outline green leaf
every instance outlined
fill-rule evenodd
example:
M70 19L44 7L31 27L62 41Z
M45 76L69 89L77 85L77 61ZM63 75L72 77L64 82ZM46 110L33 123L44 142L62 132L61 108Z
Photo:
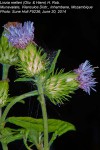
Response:
M33 132L36 131L35 135L41 132L42 134L43 130L43 120L41 119L36 119L29 117L11 117L9 118L5 121L12 123L28 130L32 130ZM71 130L75 130L75 126L72 124L71 123L60 120L52 119L48 119L48 131L49 133L53 133L52 137L50 141L50 146L54 140L55 140L57 136L60 136L65 133ZM31 136L30 138L32 139ZM35 139L34 140L35 142Z
M19 81L23 82L32 81L34 82L35 80L31 78L19 78L14 81L15 82L21 82Z
M25 102L26 101L23 100L19 101L19 103L25 104Z
M27 150L31 150L27 142L28 140L29 130L26 130L24 137L23 135L23 140L24 144L27 149Z
M56 130L57 135L60 136L66 132L71 130L75 130L75 126L72 124L71 123L60 120L52 119L48 119L48 122L49 132L55 132Z
M34 145L37 145L39 142L39 137L41 133L42 132L38 132L35 130L30 130L29 133L29 138L30 142L34 143Z
M58 136L60 136L65 133L71 130L75 131L73 130L75 130L75 126L72 124L71 123L59 120L53 120L55 119L50 120L49 125L50 123L51 122L51 123L53 126L52 127L50 126L52 129L50 130L56 130L52 132L55 132L53 133L51 138L49 142L49 145L51 145L57 137Z
M29 130L29 134L28 134L27 138L29 142L34 143L31 145L35 145L37 148L37 149L41 147L43 143L43 133L39 132L35 130Z
M10 117L5 121L8 122L9 122L21 127L28 129L32 129L36 130L35 129L40 132L43 132L43 120L41 119L37 119L29 117ZM60 120L52 119L48 119L48 125L49 129L48 127L49 132L55 132L56 129L58 132L58 134L59 136L63 134L63 132L71 130L75 130L74 124L73 126L71 123L70 123Z
M10 128L6 127L7 128L3 128L1 132L0 130L1 135L0 136L0 141L7 144L16 140L19 140L23 138L23 134L21 134L21 133L23 129L18 130L14 130Z
M52 72L53 75L55 67L55 66L59 55L61 51L62 50L58 50L58 51L50 67L50 68L47 73L47 77L45 78L48 78Z
M29 117L11 117L6 120L6 121L14 124L23 128L30 129L31 130L32 129L36 130L40 132L42 131L43 133L43 120L41 119L36 119Z

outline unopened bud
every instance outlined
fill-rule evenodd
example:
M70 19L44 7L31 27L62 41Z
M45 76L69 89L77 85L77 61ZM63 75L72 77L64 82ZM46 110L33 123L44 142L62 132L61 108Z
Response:
M41 49L38 49L36 45L32 44L28 45L24 50L20 50L19 53L19 60L18 69L19 73L20 73L25 76L29 77L33 77L33 76L38 74L45 70L46 68L46 54L41 55Z
M47 80L44 87L44 92L45 94L51 101L52 102L55 104L62 104L64 100L66 100L69 96L70 98L70 94L73 93L74 93L74 92L78 87L78 82L76 80L76 74L72 72L68 73L60 73L53 75L48 79Z

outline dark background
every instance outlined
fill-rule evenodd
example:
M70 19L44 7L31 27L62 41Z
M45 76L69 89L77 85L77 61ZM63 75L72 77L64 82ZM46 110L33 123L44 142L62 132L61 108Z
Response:
M9 21L13 21L24 22L29 20L34 22L35 30L35 42L42 47L51 55L51 60L54 56L53 52L61 48L61 53L58 60L57 64L57 68L61 69L63 67L65 71L69 71L74 69L78 67L81 62L82 64L85 60L89 60L94 67L99 66L100 62L99 54L100 48L100 3L90 3L95 7L91 10L68 10L66 14L46 14L42 15L34 14L8 14L10 15L4 14L0 14L0 34L3 30L2 26ZM81 90L76 91L75 95L73 95L69 102L65 102L65 104L60 106L56 106L50 103L47 99L47 109L49 118L55 118L67 121L73 123L76 127L76 131L74 132L71 131L65 134L58 138L54 143L53 148L55 150L62 149L67 149L74 150L72 149L82 150L100 150L100 102L99 93L100 95L99 86L99 82L96 88L97 92L92 91L90 96ZM39 104L32 98L30 98L26 101L26 105L21 104L17 104L10 110L9 116L31 116L36 118L41 117L41 112ZM9 92L11 96L18 95L23 94L21 93L27 92L33 89L32 84L26 83L14 83L14 80L19 77L17 72L15 71L14 67L11 67L9 72L10 86ZM9 150L25 150L25 148L21 142L17 141L16 142L9 144ZM98 83L100 80L99 76L100 70L97 68L94 74ZM2 67L0 64L0 70Z

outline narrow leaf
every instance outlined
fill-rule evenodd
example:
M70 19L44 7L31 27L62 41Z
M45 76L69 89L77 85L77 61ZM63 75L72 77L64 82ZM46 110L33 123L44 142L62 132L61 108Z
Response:
M16 125L24 128L32 130L30 129L32 129L36 130L40 132L43 131L43 120L41 119L36 119L29 117L11 117L9 118L5 121L12 123Z
M35 80L31 78L19 78L14 81L15 82L21 82L19 81L23 82L32 81L34 82Z
M55 66L59 55L61 51L62 50L58 50L58 51L51 65L49 71L48 69L47 77L47 79L52 72L53 75L55 67Z
M0 139L0 141L7 144L16 140L19 140L23 138L23 134L22 136L21 132L23 129L18 130L14 130L6 127L7 128L2 129Z

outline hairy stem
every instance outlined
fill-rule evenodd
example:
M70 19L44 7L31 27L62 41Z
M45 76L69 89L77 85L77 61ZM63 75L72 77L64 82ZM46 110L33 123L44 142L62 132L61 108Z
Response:
M32 91L24 94L16 97L9 103L5 109L1 118L1 122L3 122L6 118L7 115L9 111L12 107L14 105L21 100L28 97L38 95L38 94L37 90L33 91Z
M7 80L8 76L8 73L10 65L6 64L2 64L2 80ZM0 119L2 115L2 108L0 108Z
M3 64L2 68L3 66L2 70L3 68L2 73L2 80L7 80L8 76L8 73L10 65L6 64ZM7 144L3 143L1 143L2 145L3 150L8 150L8 148ZM0 118L2 118L2 108L0 108Z
M46 110L45 99L44 100L42 95L40 96L42 100L41 103L42 113L43 117L44 129L44 150L49 150L48 137L48 123L47 114Z
M0 108L0 119L2 115L2 108Z
M49 150L48 137L48 121L46 107L44 95L43 90L41 79L41 77L38 81L37 85L38 89L39 96L39 100L41 104L42 113L43 117L44 131L44 150Z
M3 150L8 150L7 144L3 143L1 143L2 145Z
M6 80L8 77L8 73L10 65L6 64L3 64L2 68L3 66L2 75L2 80Z
M2 80L7 80L8 76L8 73L10 65L6 64L3 64L2 69L3 69L2 72ZM8 148L7 144L1 142L2 146L2 149L4 150L8 150ZM0 120L1 122L2 114L2 108L0 108Z

